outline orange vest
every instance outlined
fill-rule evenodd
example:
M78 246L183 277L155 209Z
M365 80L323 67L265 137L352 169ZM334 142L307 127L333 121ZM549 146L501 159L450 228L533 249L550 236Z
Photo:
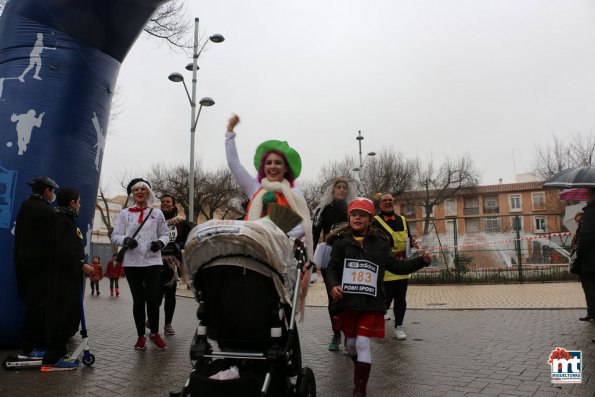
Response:
M290 208L290 206L283 194L279 192L274 192L276 199L276 203L279 205L284 206ZM254 199L259 193L262 189L262 187L261 187L254 193L247 207L246 216L245 214L244 220L247 220L248 214L249 212ZM264 210L262 214L261 212L261 217L265 217Z

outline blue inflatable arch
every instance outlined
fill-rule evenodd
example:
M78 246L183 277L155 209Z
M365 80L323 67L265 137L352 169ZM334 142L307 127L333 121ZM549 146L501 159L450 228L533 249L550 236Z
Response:
M75 187L81 192L81 200L84 204L79 219L79 225L89 245L112 96L120 66L130 48L155 10L165 0L12 0L7 3L0 21L0 347L13 347L19 344L22 319L22 304L17 296L13 258L14 224L20 204L31 192L25 181L38 175L49 175L60 185Z

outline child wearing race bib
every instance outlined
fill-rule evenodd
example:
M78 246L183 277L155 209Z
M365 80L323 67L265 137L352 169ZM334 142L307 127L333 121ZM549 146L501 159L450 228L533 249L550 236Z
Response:
M334 301L333 307L340 311L341 328L347 339L347 350L355 364L353 397L365 397L371 366L371 338L384 338L384 328L385 294L383 285L384 271L388 270L395 274L409 274L431 264L431 255L427 253L413 259L396 260L391 251L392 244L387 236L378 230L370 227L374 214L374 206L371 200L363 198L356 198L348 204L349 226L332 233L326 241L333 246L327 272L328 281Z

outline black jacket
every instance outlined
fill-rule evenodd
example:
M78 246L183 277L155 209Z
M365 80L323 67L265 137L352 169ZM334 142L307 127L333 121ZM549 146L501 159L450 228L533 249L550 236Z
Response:
M177 216L177 213L172 212L168 213L164 213L169 231L170 241L162 251L162 256L164 265L162 268L161 278L162 284L166 284L170 282L174 276L174 271L167 262L166 256L174 256L180 263L183 261L182 254L182 250L185 245L188 236L191 229L189 222L181 217Z
M48 290L46 326L48 335L61 339L65 339L76 333L80 321L81 307L81 290L83 278L82 268L85 256L82 233L78 228L73 217L66 213L56 213L53 227L51 231L49 241L51 248L50 270L48 276Z
M191 229L190 225L186 220L181 217L178 217L176 213L164 213L165 218L169 229L170 241L166 247L162 251L162 255L171 255L175 256L180 260L182 260L182 256L181 251L184 246L189 233Z
M349 265L349 260L357 261L362 260L377 266L375 297L370 295L350 293L343 290L343 299L333 302L333 308L361 311L371 311L384 312L386 308L383 278L386 269L393 273L402 275L409 274L427 266L426 262L420 257L404 260L396 260L391 251L391 241L381 232L375 228L371 228L361 244L355 240L351 232L351 228L347 227L330 236L327 242L333 246L331 257L327 271L327 281L329 289L342 284L344 266Z
M579 231L579 243L577 253L577 257L580 261L581 269L581 273L595 273L595 201L594 201L587 204L587 206L583 208L583 215Z
M50 256L49 238L53 222L54 212L49 202L38 195L31 195L28 199L23 202L16 219L15 232L14 261L16 269L17 283L17 288L20 292L23 286L23 282L32 275L38 278L45 279Z
M315 250L319 240L321 232L323 233L324 240L333 228L333 226L348 222L347 204L345 200L334 200L329 204L324 207L325 208L318 207L315 211L313 227L313 239L314 243L313 250Z

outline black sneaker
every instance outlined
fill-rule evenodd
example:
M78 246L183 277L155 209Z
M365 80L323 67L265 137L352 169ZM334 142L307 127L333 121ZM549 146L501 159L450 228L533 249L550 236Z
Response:
M338 334L334 334L328 346L328 350L331 351L338 351L340 347L341 341L341 335L340 333Z

